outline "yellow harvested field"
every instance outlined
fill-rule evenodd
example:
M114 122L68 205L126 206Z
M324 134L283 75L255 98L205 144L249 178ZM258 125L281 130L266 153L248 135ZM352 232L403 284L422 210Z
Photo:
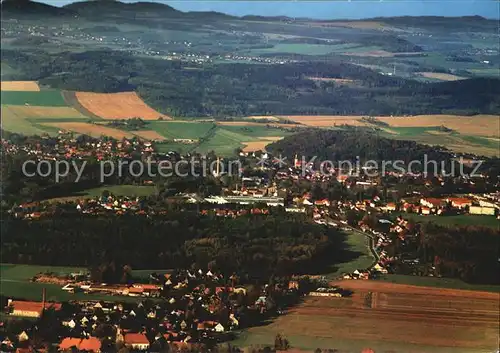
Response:
M86 117L75 109L70 107L59 107L37 106L4 105L16 115L24 118L37 119L44 118L42 119L59 118L84 118Z
M405 117L376 117L381 121L385 122L394 127L421 127L444 126L465 135L489 136L494 137L500 136L500 117L493 115L459 116L452 115L417 115L419 116Z
M169 117L158 112L150 107L134 92L105 93L76 92L75 95L79 103L87 110L96 115L105 119L128 119L137 117L146 120L158 120L158 118L169 119Z
M40 91L40 88L38 84L34 81L1 81L1 90L4 91Z
M246 146L241 150L244 152L252 152L257 151L264 150L267 145L275 141L279 140L283 138L282 136L268 136L264 137L258 137L262 140L257 141L245 142L242 143Z
M465 77L458 76L451 74L445 73L425 72L420 72L416 73L424 77L429 78L436 79L444 81L452 81L468 79Z
M166 138L158 133L158 132L151 130L145 130L141 131L134 131L133 133L134 135L146 140L153 141L162 141L166 140Z
M134 136L132 133L100 125L82 122L61 122L57 123L44 123L43 125L57 128L61 130L67 131L71 131L77 133L87 135L94 137L107 136L117 139L128 138L133 138Z
M500 136L500 117L493 115L459 116L455 115L418 115L409 117L374 117L377 119L388 124L392 127L429 127L444 126L465 135L471 135L495 137ZM361 120L363 116L286 116L282 117L304 125L318 127L328 127L345 124L353 126L367 126L369 124Z
M271 143L271 141L261 140L263 141L258 141L246 142L242 143L244 144L244 148L241 150L244 152L253 152L257 151L264 150L267 145Z

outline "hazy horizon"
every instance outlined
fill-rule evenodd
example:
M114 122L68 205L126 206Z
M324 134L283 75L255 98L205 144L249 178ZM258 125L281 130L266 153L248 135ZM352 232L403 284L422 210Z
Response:
M162 3L169 5L181 11L215 11L237 16L252 15L275 16L304 17L319 19L357 19L379 17L406 16L445 16L449 17L478 15L486 18L495 19L500 19L500 2L496 0L442 0L438 1L426 0L394 0L366 1L362 0L340 1L257 1L246 1L224 0L219 1L205 0L197 0L193 1L187 0L174 1L170 0L145 0L143 1ZM51 5L60 6L79 1L65 0L37 0ZM137 0L121 0L128 3L139 1Z

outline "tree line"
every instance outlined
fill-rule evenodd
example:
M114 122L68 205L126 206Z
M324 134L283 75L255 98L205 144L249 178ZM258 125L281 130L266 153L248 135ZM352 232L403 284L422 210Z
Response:
M160 216L111 215L101 216L84 215L69 211L34 221L27 221L4 216L1 256L3 262L58 266L79 266L94 268L107 264L118 270L106 269L109 282L119 281L125 276L122 270L125 264L134 269L159 269L196 267L201 268L211 267L227 273L236 272L249 279L266 279L273 275L307 274L325 271L330 264L344 261L355 255L344 248L344 237L339 231L311 223L305 216L289 215L283 212L265 216L251 215L232 218L217 217L213 215L203 216L195 212L180 212L172 211Z

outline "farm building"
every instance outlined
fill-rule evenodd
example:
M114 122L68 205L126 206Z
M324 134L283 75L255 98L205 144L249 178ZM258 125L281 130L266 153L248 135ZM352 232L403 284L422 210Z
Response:
M149 348L149 341L147 337L143 334L137 333L126 333L124 337L124 342L126 346L131 348L134 349L141 350L145 350Z
M33 302L27 301L15 301L9 300L8 305L12 310L10 314L11 316L26 317L37 318L41 316L43 310L51 308L56 310L60 310L62 304L56 303Z

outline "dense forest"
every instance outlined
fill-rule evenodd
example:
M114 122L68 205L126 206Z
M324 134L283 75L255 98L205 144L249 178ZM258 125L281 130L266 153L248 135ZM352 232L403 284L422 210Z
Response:
M500 278L497 276L500 271L499 253L500 245L500 239L498 230L472 226L464 227L444 227L436 225L432 223L423 223L419 243L419 253L424 263L432 263L436 266L438 273L444 277L457 277L469 282L496 284L500 284Z
M464 81L439 83L425 83L382 75L369 69L335 60L291 63L281 65L247 64L206 64L198 70L187 70L188 66L193 64L139 57L123 52L102 50L79 53L66 52L53 54L38 50L2 50L2 61L22 73L4 79L29 80L39 80L41 84L61 89L100 92L112 92L136 90L146 102L164 113L176 116L210 116L217 117L278 114L385 115L452 113L469 115L476 114L500 114L500 79L477 78ZM333 82L316 82L309 80L310 76L317 77L355 79L356 85L340 86Z
M311 129L303 131L268 145L267 149L274 154L282 154L291 159L296 154L310 158L314 156L319 160L341 161L345 160L354 161L358 155L360 160L391 161L401 160L407 163L413 160L423 160L425 154L429 160L444 161L449 162L451 155L449 151L431 146L419 144L413 141L387 139L379 136L376 131L357 128L353 128L349 130L329 130Z
M251 279L267 279L272 275L284 275L298 273L316 273L327 270L330 265L348 260L357 255L345 249L344 236L338 231L309 222L305 217L291 216L276 210L272 216L246 216L230 219L213 216L201 216L195 212L173 212L160 216L110 216L102 217L83 215L69 211L63 214L33 222L4 217L1 253L3 262L60 266L100 266L104 263L114 263L118 269L125 264L135 269L158 269L200 267L204 268L208 266L229 273L235 271Z

